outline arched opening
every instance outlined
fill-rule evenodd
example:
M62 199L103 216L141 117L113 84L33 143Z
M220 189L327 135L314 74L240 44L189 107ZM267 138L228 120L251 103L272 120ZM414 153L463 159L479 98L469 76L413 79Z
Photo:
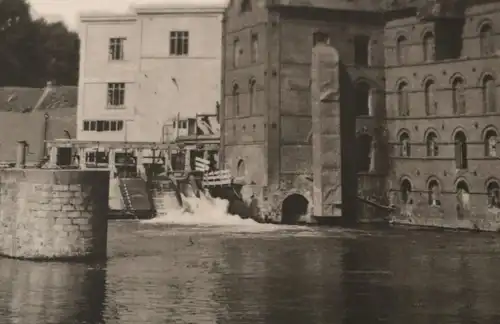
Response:
M411 198L412 186L411 182L407 179L404 179L401 183L400 187L401 195L401 200L403 204L412 204L413 202L413 200Z
M437 111L437 103L435 99L435 84L434 80L430 79L426 81L425 86L424 92L425 94L425 106L426 114L429 115L435 115Z
M492 130L488 130L485 135L484 143L485 147L485 156L488 157L496 157L497 155L496 151L497 139L497 135L496 131Z
M470 194L469 187L467 183L462 180L457 183L456 187L457 197L458 202L456 208L457 214L457 218L460 220L464 219L464 211L468 209Z
M240 159L237 164L237 170L236 174L237 178L244 178L246 174L246 168L245 163L243 159Z
M397 90L398 104L398 108L400 116L409 116L409 106L408 89L408 84L404 81L403 81L399 83Z
M240 112L240 93L238 84L234 84L233 87L232 91L233 107L233 111L235 116L239 116Z
M437 135L433 132L431 132L427 135L426 140L427 156L430 157L434 157L438 156L439 152L439 148L437 142Z
M492 37L493 32L492 29L491 25L487 24L485 24L481 27L479 36L480 42L480 53L482 57L492 55L494 52L494 45Z
M284 200L282 204L282 208L281 223L283 224L292 225L297 224L301 217L307 214L308 210L309 203L307 199L303 195L297 194L291 194Z
M428 62L430 61L434 61L435 59L435 40L434 36L432 32L428 32L424 35L423 40L423 51L424 61Z
M468 165L467 148L467 139L465 135L462 131L458 131L455 135L454 142L455 140L455 160L456 168L459 169L467 169Z
M490 182L489 182L487 187L488 201L488 208L500 208L500 187L497 181L492 181Z
M255 79L251 79L249 83L249 100L250 114L252 115L256 110L256 106L257 102L256 97L256 83Z
M429 181L428 185L429 201L429 205L432 206L440 206L441 204L439 196L440 196L440 186L438 181L434 179L430 181Z
M396 54L397 64L400 65L404 64L406 60L405 45L405 44L407 40L405 36L402 35L398 37L396 41Z
M458 77L453 80L452 87L453 99L452 97L453 112L456 114L465 114L466 110L466 105L464 83L463 79L459 77Z
M483 78L482 85L482 92L484 112L487 113L495 112L496 110L496 90L495 79L490 75L488 75Z
M411 152L410 137L407 132L403 132L400 136L399 138L400 146L400 156L403 157L409 157L411 156Z
M367 83L363 82L361 82L356 85L355 90L355 102L356 116L368 116L370 112L369 106L370 94L370 87Z
M357 170L359 172L367 172L371 171L372 167L372 146L373 140L371 136L367 134L364 134L357 137L357 160L356 158Z

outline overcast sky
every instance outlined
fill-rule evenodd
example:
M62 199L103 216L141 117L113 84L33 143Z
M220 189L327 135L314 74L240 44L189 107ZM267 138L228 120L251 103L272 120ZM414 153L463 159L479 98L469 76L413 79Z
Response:
M79 11L98 11L125 12L131 4L144 3L198 3L203 4L216 3L220 3L222 0L27 0L31 5L35 15L44 17L50 21L58 20L62 20L72 29L77 28Z

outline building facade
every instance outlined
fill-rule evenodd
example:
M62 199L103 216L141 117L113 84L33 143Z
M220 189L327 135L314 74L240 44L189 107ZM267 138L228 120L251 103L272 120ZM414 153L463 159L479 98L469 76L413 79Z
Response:
M499 28L496 23L500 10L500 1L431 1L393 2L309 1L305 4L292 1L266 1L232 0L226 11L223 40L224 47L223 102L221 113L223 160L235 174L243 175L261 201L261 213L280 218L288 199L294 197L295 210L302 209L302 213L312 213L314 190L319 191L327 200L325 188L314 188L312 156L323 152L313 151L313 106L311 66L314 48L320 43L332 48L338 55L341 115L341 124L336 126L342 135L342 193L340 200L345 210L344 218L388 216L383 206L395 205L396 209L391 214L395 221L410 224L484 228L491 225L496 218L499 201L497 171L500 166L496 151L499 117L497 84Z
M118 141L164 142L172 140L169 135L187 132L188 118L196 118L196 114L216 114L217 104L220 100L222 18L224 6L171 6L149 5L134 8L133 13L124 15L88 14L81 16L80 36L81 40L79 92L78 99L78 139L86 141Z

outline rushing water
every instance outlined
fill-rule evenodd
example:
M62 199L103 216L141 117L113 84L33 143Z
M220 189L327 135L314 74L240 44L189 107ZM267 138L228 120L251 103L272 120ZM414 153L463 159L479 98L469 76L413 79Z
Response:
M37 263L0 259L0 323L108 324L169 323L204 323L337 324L364 323L419 324L426 323L445 324L500 323L500 237L494 234L445 233L392 230L351 230L263 225L224 215L221 203L203 201L193 205L194 214L180 212L149 222L111 222L109 229L109 261L103 265L56 263Z

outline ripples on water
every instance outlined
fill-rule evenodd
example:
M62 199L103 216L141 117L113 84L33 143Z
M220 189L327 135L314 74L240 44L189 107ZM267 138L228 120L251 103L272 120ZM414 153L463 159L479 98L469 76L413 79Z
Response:
M445 324L500 323L500 278L499 237L491 234L443 233L395 230L369 231L259 225L239 220L206 222L203 226L194 226L192 219L165 218L152 222L111 222L109 230L109 259L106 265L92 265L57 263L35 263L0 259L0 323L52 323L56 324L139 323L203 323L335 324L366 323L415 324L428 323ZM177 217L190 217L181 213Z

